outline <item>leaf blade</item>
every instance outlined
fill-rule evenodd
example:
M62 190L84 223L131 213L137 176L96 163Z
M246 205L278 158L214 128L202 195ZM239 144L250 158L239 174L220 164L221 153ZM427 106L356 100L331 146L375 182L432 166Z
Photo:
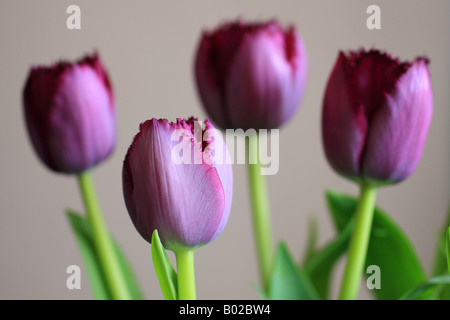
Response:
M318 232L318 226L317 217L313 216L308 218L308 236L306 248L305 253L302 260L303 265L305 265L314 257L317 252Z
M284 243L280 243L273 263L273 267L269 284L269 291L267 295L271 300L319 300L320 298L305 272L298 268Z
M103 274L100 262L93 241L92 230L87 219L81 215L70 210L67 210L66 212L78 242L82 257L87 269L89 280L90 280L94 298L98 300L108 300L112 299L106 280ZM111 235L111 240L123 275L126 281L127 286L131 295L131 299L136 300L142 300L143 296L135 276L132 268L125 255L119 246L116 240Z
M141 290L133 270L125 255L116 241L112 239L116 254L119 261L119 264L127 284L132 300L143 300L144 298Z
M440 287L444 285L450 285L450 275L443 275L439 276L436 276L425 281L421 283L402 296L399 300L410 300L423 299L424 297L431 298L434 294L436 290Z
M87 271L94 297L97 300L111 300L111 294L110 294L100 267L100 263L95 252L95 249L92 242L90 227L82 216L67 209L66 213L76 238L81 255Z
M344 254L348 247L349 242L353 226L353 219L342 232L332 241L314 255L304 266L305 271L311 280L321 298L327 300L329 295L330 281L332 272L339 258Z
M450 226L447 230L446 239L446 246L447 260L449 275L450 273Z
M159 238L157 230L154 230L151 243L152 257L155 269L161 288L163 295L166 300L177 300L178 296L177 287L177 275L170 262L166 252Z

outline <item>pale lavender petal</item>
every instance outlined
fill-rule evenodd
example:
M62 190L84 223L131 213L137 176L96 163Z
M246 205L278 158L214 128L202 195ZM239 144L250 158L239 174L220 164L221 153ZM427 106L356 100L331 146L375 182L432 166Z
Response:
M368 179L384 182L398 182L408 177L415 169L421 157L432 115L432 106L433 102L431 84L426 61L420 58L400 77L393 92L386 95L386 103L380 107L372 121L362 168L363 174Z
M233 193L233 170L231 157L226 144L222 137L221 132L213 127L209 120L205 120L205 125L208 132L213 129L214 135L214 143L212 147L217 156L213 165L217 170L224 192L224 207L222 217L218 227L211 241L221 234L227 223L231 209ZM207 157L211 150L205 150L204 157Z
M124 163L124 196L132 219L137 229L144 238L150 242L153 230L157 229L164 246L171 250L181 247L193 248L210 242L221 222L224 209L224 190L216 168L206 164L175 164L171 158L171 151L176 142L171 141L171 136L175 126L166 120L159 120L153 119L142 124L140 132L135 138L133 143L129 150Z
M63 76L62 82L54 98L53 106L49 115L50 133L48 142L51 156L56 163L71 165L59 169L64 170L79 171L91 167L109 155L115 144L115 122L113 102L108 91L93 70L86 66L76 66L70 72L66 72Z

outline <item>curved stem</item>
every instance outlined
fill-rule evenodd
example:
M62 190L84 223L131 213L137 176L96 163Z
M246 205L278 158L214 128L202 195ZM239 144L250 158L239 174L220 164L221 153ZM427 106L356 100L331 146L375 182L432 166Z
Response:
M360 196L357 208L353 233L350 241L348 255L339 297L340 300L352 300L356 299L365 262L367 253L372 224L375 205L376 193L376 188L367 185L363 183L360 186Z
M177 272L178 294L179 300L196 300L195 274L194 267L194 250L179 250L175 252L177 264Z
M107 285L111 294L112 299L117 300L121 300L130 299L130 297L126 283L123 277L117 257L103 218L94 188L92 179L89 172L85 172L78 175L78 180L89 224L92 230L93 240L94 244Z
M263 289L267 292L271 266L272 254L272 232L267 188L265 178L261 174L261 166L259 156L259 138L257 133L256 135L249 137L249 143L248 147L249 155L249 162L248 166L249 172L249 179L251 199L253 224L255 237L261 282ZM252 158L256 163L252 164Z

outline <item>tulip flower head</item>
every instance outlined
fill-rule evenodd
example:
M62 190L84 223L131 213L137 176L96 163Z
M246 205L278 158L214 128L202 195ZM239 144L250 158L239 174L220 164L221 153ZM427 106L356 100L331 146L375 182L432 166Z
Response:
M205 32L200 40L195 61L195 77L200 98L206 110L214 122L223 129L269 129L278 128L293 116L298 107L304 91L307 69L306 51L302 39L292 26L284 30L276 21L250 24L237 21L222 25L212 32Z
M123 166L123 190L126 206L130 216L136 228L143 238L150 242L154 230L156 229L165 248L174 251L178 249L195 249L215 239L223 230L227 222L231 207L233 183L232 170L231 164L225 162L217 163L204 159L211 159L210 143L194 132L194 124L196 120L192 118L188 120L178 119L176 123L171 123L165 119L152 119L140 124L140 131L134 138L125 158ZM198 148L203 156L204 161L189 161L189 163L175 163L171 154L180 141L173 139L176 130L181 130L183 134L182 138L194 149ZM210 121L206 119L205 123L206 129L214 129ZM216 135L215 139L222 136Z
M432 115L433 98L427 59L422 57L410 62L401 62L387 54L376 50L360 51L346 53L340 52L336 63L329 79L324 98L322 120L323 143L328 161L337 172L351 179L373 185L380 185L396 183L406 179L415 169L422 155Z
M35 150L40 158L51 170L70 174L83 172L107 158L114 149L116 140L116 123L115 108L112 88L106 72L97 54L92 56L88 56L76 63L60 62L49 67L34 67L30 70L23 94L23 99L25 118L29 135Z

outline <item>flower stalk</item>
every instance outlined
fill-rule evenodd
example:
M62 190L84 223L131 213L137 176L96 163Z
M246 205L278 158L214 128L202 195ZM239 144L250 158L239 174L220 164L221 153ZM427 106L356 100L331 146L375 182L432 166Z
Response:
M179 300L196 300L195 274L194 267L194 250L178 250L175 252L177 264L177 271L178 275L177 279L178 287L178 294Z
M262 287L266 291L268 290L268 286L270 274L272 255L272 232L270 214L270 208L268 199L268 195L265 178L261 174L261 165L259 157L259 138L258 133L249 137L248 143L249 157L249 162L248 167L251 198L252 214L253 223L259 269ZM255 159L256 163L252 164L250 159Z
M86 211L88 221L92 230L93 241L108 288L113 300L126 300L131 298L127 288L126 282L121 271L120 266L111 239L107 230L95 192L91 175L88 171L77 175L78 181Z
M364 183L360 184L360 197L356 213L354 229L350 241L346 267L345 268L339 299L342 300L352 300L356 299L367 254L374 212L376 196L376 188Z

